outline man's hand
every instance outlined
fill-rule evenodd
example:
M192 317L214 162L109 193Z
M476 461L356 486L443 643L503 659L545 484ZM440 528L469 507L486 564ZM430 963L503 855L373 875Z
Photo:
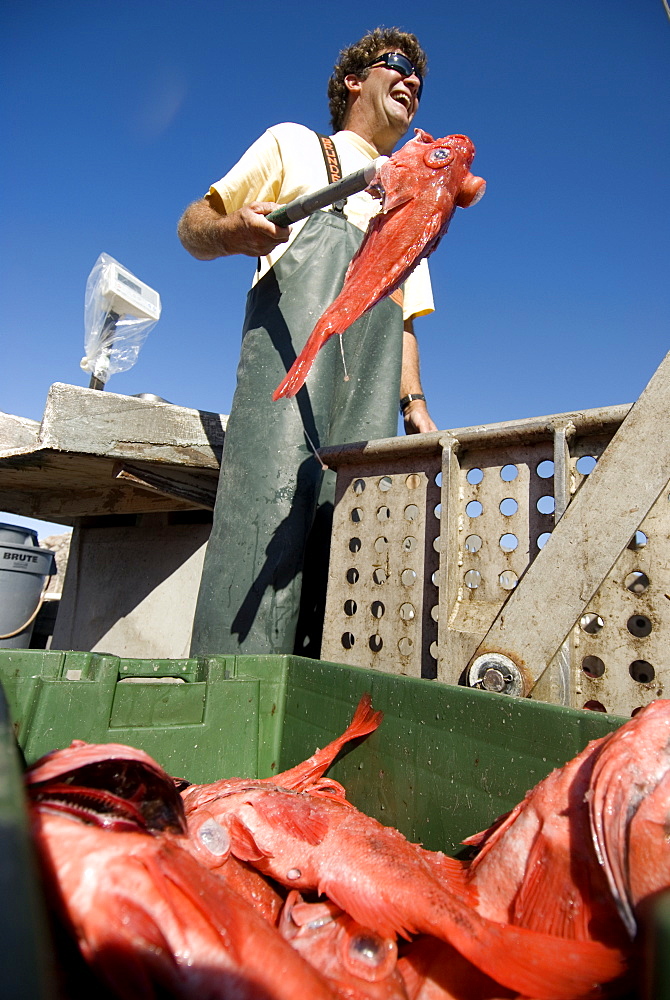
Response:
M405 434L426 433L439 430L430 416L426 404L423 400L412 400L405 408L403 412Z
M230 241L237 245L234 252L254 256L264 256L270 253L280 244L288 241L291 229L278 226L264 218L278 207L276 203L254 202L225 217L230 221Z
M290 234L290 228L276 226L264 217L279 206L268 202L255 202L227 215L222 204L215 208L209 199L203 198L191 204L184 213L179 223L178 234L183 246L198 260L211 260L222 256L241 254L257 257L267 255L279 245L288 241Z

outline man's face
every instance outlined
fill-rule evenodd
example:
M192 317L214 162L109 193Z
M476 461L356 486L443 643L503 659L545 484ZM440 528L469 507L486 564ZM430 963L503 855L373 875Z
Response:
M399 139L407 131L418 108L418 94L420 82L416 75L405 77L396 69L380 64L369 69L365 80L360 81L361 88L360 95L361 99L380 120L385 119L389 127L393 129ZM384 52L399 52L402 50L386 48Z

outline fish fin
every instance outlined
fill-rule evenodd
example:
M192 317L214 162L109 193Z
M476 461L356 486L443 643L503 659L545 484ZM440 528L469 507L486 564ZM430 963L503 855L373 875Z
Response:
M382 204L381 213L386 215L391 209L406 203L416 196L416 175L407 164L397 163L391 158L383 164L377 176L376 187L382 191Z
M485 856L504 835L523 810L530 794L530 793L510 811L499 816L490 827L463 840L464 845L479 848L479 852L471 863L471 871L475 870L479 861Z
M474 883L470 883L468 877L470 863L446 855L440 852L434 852L421 849L422 857L433 870L434 875L451 891L467 900L471 906L475 906L478 900L479 894L477 887Z
M397 905L382 894L375 896L357 892L355 888L342 883L336 878L325 877L317 886L318 893L324 893L330 900L363 926L372 928L384 937L395 937L399 935L408 939L413 934L417 933L419 929L409 917L406 908L401 904Z
M329 828L328 820L322 816L313 808L309 795L302 793L289 793L289 799L285 793L272 793L255 799L251 804L263 821L276 828L284 831L290 836L315 846L321 843Z
M547 838L540 832L536 837L529 852L525 875L513 903L514 923L535 931L568 939L587 940L591 938L589 928L591 913L588 896L584 894L585 887L577 887L572 881L570 874L563 865L556 863L555 855Z
M471 924L474 934L468 932L467 925L472 922L467 917L463 926L455 925L459 933L440 936L459 950L461 954L494 980L526 997L532 997L538 1000L581 1000L602 996L601 986L620 979L626 970L625 957L621 951L591 940L578 941L545 934L508 924L500 924L481 918L481 926Z
M361 698L349 724L342 734L322 749L318 749L311 757L295 767L265 780L270 783L286 788L300 791L305 790L315 793L316 789L307 786L322 777L346 743L364 737L378 728L383 718L383 712L372 709L372 701L369 693L365 693Z
M259 847L251 832L239 817L233 814L225 816L225 825L230 836L231 846L231 852L240 860L253 863L260 861L265 857L271 856L271 854Z

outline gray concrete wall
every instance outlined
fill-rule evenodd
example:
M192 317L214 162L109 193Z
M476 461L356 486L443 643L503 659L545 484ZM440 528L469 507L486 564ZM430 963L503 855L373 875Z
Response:
M79 519L74 529L63 592L50 648L99 651L126 657L149 658L180 658L188 655L193 618L206 545L211 528L211 523L196 523L202 512L176 514L143 514L127 518L104 517Z

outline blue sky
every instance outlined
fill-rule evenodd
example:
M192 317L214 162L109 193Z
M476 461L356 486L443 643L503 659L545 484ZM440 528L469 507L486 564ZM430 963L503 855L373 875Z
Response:
M0 16L2 54L2 230L0 243L2 356L0 410L39 420L52 382L89 385L80 366L84 336L83 305L86 279L101 251L114 257L161 294L163 311L132 370L112 376L108 389L120 393L154 392L180 405L227 413L232 399L244 301L255 263L248 257L197 263L181 248L174 231L183 207L206 191L268 125L290 119L327 132L326 82L339 50L379 23L415 31L429 56L429 71L416 124L435 135L468 133L478 149L472 171L487 178L487 195L476 207L458 213L431 262L437 313L418 322L425 392L439 428L456 427L628 402L638 397L668 348L670 305L668 209L670 146L670 23L661 0L444 0L420 4L325 4L298 2L238 4L200 0L49 2L6 2Z

